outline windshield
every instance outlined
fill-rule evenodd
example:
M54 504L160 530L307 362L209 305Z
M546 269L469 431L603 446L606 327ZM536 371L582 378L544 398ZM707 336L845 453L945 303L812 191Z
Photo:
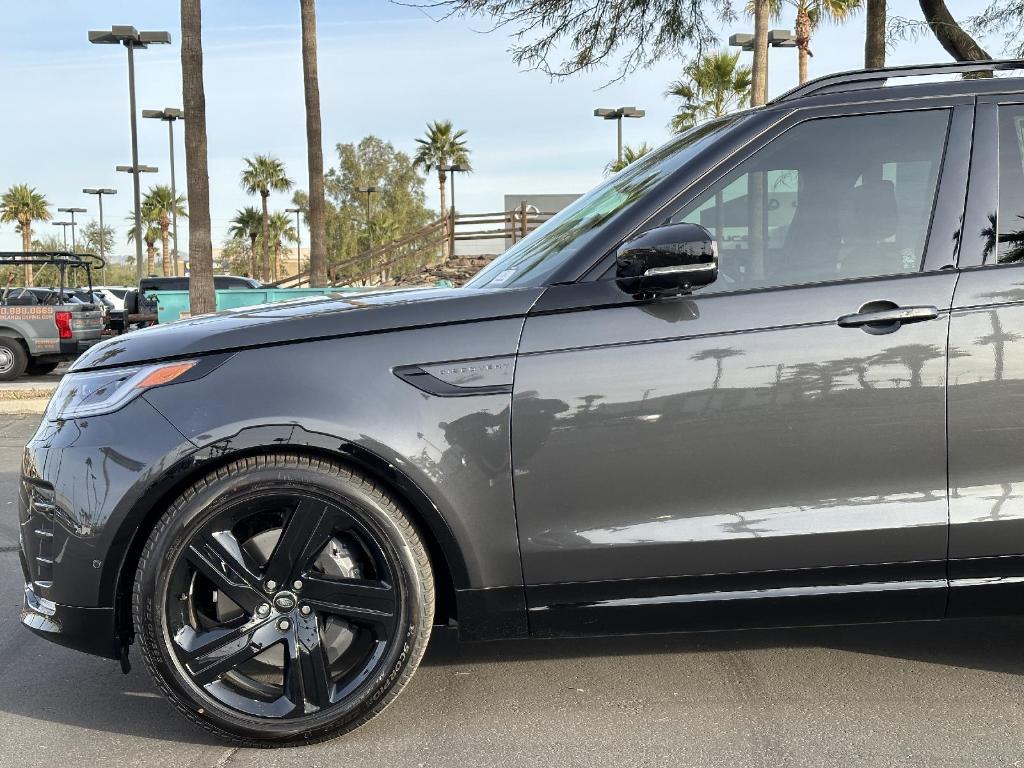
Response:
M695 127L642 157L561 211L482 270L465 285L472 288L543 285L548 277L589 243L599 236L609 221L694 157L725 129L737 122L737 115Z

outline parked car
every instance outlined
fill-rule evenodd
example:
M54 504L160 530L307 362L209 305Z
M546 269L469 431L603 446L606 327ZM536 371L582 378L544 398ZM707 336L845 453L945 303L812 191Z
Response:
M44 287L13 287L6 290L6 296L0 295L0 299L7 305L30 306L36 305L51 306L69 301L73 299L72 291L66 290L62 293L56 289Z
M25 374L40 375L50 373L63 361L73 359L100 339L103 328L104 309L99 305L88 301L68 289L8 286L0 290L0 381L13 380ZM56 266L63 274L70 269L89 269L79 257L62 255L9 253L0 253L0 266L23 266L28 263L37 267Z
M125 294L131 289L126 286L94 286L92 290L96 295L101 296L108 302L111 308L117 311L124 309ZM84 290L84 286L79 288Z
M185 716L241 744L304 744L357 728L392 702L416 670L434 623L456 624L463 640L948 618L1020 612L1024 596L1024 486L1019 482L1024 388L1024 79L938 79L931 77L1024 66L1010 61L844 73L810 82L765 106L701 124L635 162L556 215L459 289L408 290L258 307L159 326L95 346L65 376L25 454L20 509L27 627L59 643L123 661L133 640L160 688Z
M140 280L140 289L144 292L162 290L168 291L173 290L189 290L190 276L166 277L159 277L151 276ZM260 288L264 285L259 281L248 277L232 275L214 275L215 289L237 289Z

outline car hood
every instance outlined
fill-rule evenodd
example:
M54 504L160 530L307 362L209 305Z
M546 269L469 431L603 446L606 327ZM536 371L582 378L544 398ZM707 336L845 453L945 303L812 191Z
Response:
M349 294L335 294L240 308L150 327L110 339L91 348L76 360L71 370L78 371L307 340L396 331L409 328L524 316L543 292L541 288L504 289L494 290L424 288Z

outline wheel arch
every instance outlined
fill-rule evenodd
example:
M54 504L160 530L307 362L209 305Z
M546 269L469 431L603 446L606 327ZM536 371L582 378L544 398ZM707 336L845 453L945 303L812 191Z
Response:
M28 342L23 332L16 328L8 325L4 325L0 324L0 337L7 339L12 339L17 341L24 347L27 354L31 354Z
M124 524L133 526L133 532L117 564L114 576L115 618L120 642L128 643L133 634L131 600L135 573L144 545L160 517L183 491L202 477L229 463L246 457L276 454L301 456L332 461L369 476L400 504L416 526L430 558L435 586L435 623L446 623L458 619L456 592L467 587L469 578L465 560L456 540L437 508L425 493L396 467L360 446L345 442L334 448L308 444L274 442L265 444L251 444L227 451L211 448L194 454L186 464L167 474L173 478L144 496Z

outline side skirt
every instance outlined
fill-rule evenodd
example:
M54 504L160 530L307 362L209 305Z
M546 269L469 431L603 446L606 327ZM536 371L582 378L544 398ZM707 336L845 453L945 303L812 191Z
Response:
M952 618L985 616L1016 615L1024 613L1024 555L1001 556L952 560L949 565L950 593L948 616Z
M533 636L548 637L588 634L612 634L840 624L887 621L941 619L945 616L948 591L944 561L933 562L754 573L528 586L529 625Z

